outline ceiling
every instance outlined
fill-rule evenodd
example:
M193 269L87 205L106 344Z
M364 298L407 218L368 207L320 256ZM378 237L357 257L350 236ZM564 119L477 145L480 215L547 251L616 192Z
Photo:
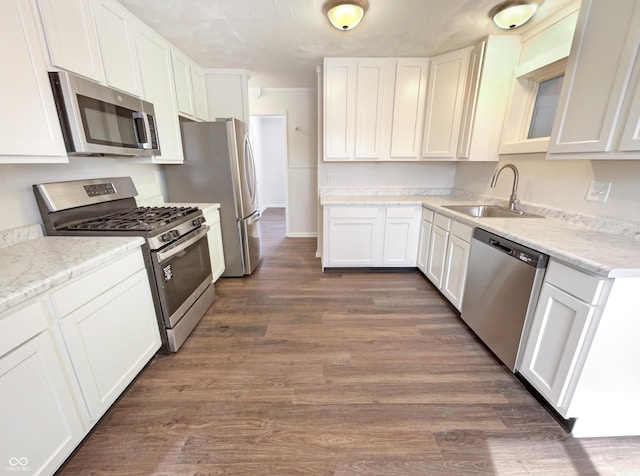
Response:
M488 12L500 0L369 0L370 6L361 24L352 31L340 31L332 27L322 13L323 0L119 0L122 4L169 41L205 68L242 68L251 71L250 85L256 87L316 87L316 68L325 56L355 56L392 57L431 56L470 45L488 34L522 34L574 0L545 0L532 20L515 32L506 32L495 27L488 16Z

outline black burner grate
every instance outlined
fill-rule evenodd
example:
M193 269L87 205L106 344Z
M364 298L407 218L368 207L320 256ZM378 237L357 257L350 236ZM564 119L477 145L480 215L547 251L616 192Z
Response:
M180 220L198 211L198 207L141 207L134 209L121 211L90 219L67 226L65 229L72 231L85 230L152 231L163 227L170 223Z

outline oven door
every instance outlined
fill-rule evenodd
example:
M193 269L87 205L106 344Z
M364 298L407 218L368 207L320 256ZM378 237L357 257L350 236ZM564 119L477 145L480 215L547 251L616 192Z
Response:
M167 328L173 328L211 283L212 275L208 243L206 238L209 227L204 225L162 250L152 252L152 260L164 322Z

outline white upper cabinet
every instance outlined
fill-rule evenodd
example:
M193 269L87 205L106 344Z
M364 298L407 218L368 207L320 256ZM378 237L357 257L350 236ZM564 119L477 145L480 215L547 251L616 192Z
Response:
M46 69L44 55L37 28L37 14L30 3L20 0L5 0L0 3L0 60L7 68L4 74L0 75L0 102L4 111L0 116L0 163L68 162Z
M180 114L193 119L208 120L207 106L206 87L204 73L202 69L188 57L178 50L174 48L172 50L173 72L175 84L178 109Z
M430 67L424 128L422 144L422 158L446 158L453 159L456 154L463 110L464 95L470 58L471 48L466 48L432 58Z
M52 65L103 83L105 82L105 77L95 22L91 2L84 0L37 0Z
M191 64L191 76L193 91L195 114L196 118L205 121L209 120L206 85L204 73L203 69L195 64Z
M241 69L217 69L204 69L207 98L208 117L212 120L219 118L235 118L240 120L249 125L248 84L249 74L247 70Z
M99 38L107 84L122 91L141 97L143 93L142 88L137 53L135 48L134 27L135 17L114 0L94 0L94 7Z
M154 104L156 119L161 151L161 155L153 158L154 163L181 163L183 159L183 154L179 124L176 96L174 84L171 51L171 47L166 41L152 30L141 23L137 23L136 32L137 51L140 64L142 81L144 93L144 99Z
M471 49L470 69L467 80L460 136L457 154L458 158L474 161L497 161L503 122L505 117L511 83L520 52L520 37L507 35L491 35Z
M388 157L391 125L391 112L393 105L394 60L387 58L324 58L324 81L325 93L324 98L325 160L351 160L355 159L378 160Z
M178 111L182 114L191 117L195 117L195 111L194 96L191 75L190 59L179 51L172 48L173 77L175 82Z
M625 156L617 150L639 150L633 139L637 131L639 113L638 100L633 101L631 83L638 53L640 48L640 4L635 0L619 0L612 2L593 0L583 0L580 11L551 138L547 158L585 158L581 153L591 153L586 158L636 158ZM624 112L632 100L634 105L625 126ZM624 129L624 136L619 149L618 145L619 137Z
M348 58L324 58L324 154L325 160L349 160L354 158L355 130L354 132L355 118L357 60Z
M390 138L391 112L393 105L393 59L357 59L357 72L355 118L355 159L383 159L388 155Z
M403 58L397 60L394 95L391 142L391 151L390 155L392 159L406 159L416 160L420 157L424 117L425 103L429 65L429 59L423 58Z

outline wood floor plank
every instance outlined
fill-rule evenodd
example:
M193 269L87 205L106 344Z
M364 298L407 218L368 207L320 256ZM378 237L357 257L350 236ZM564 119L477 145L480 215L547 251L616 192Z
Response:
M518 381L468 329L455 310L419 272L366 272L333 270L322 274L313 238L285 238L283 210L268 209L263 218L264 260L255 274L245 278L223 278L216 283L217 299L178 354L157 356L62 469L60 475L178 475L189 474L240 475L450 475L454 474L553 475L640 475L640 437L576 439L567 434Z

